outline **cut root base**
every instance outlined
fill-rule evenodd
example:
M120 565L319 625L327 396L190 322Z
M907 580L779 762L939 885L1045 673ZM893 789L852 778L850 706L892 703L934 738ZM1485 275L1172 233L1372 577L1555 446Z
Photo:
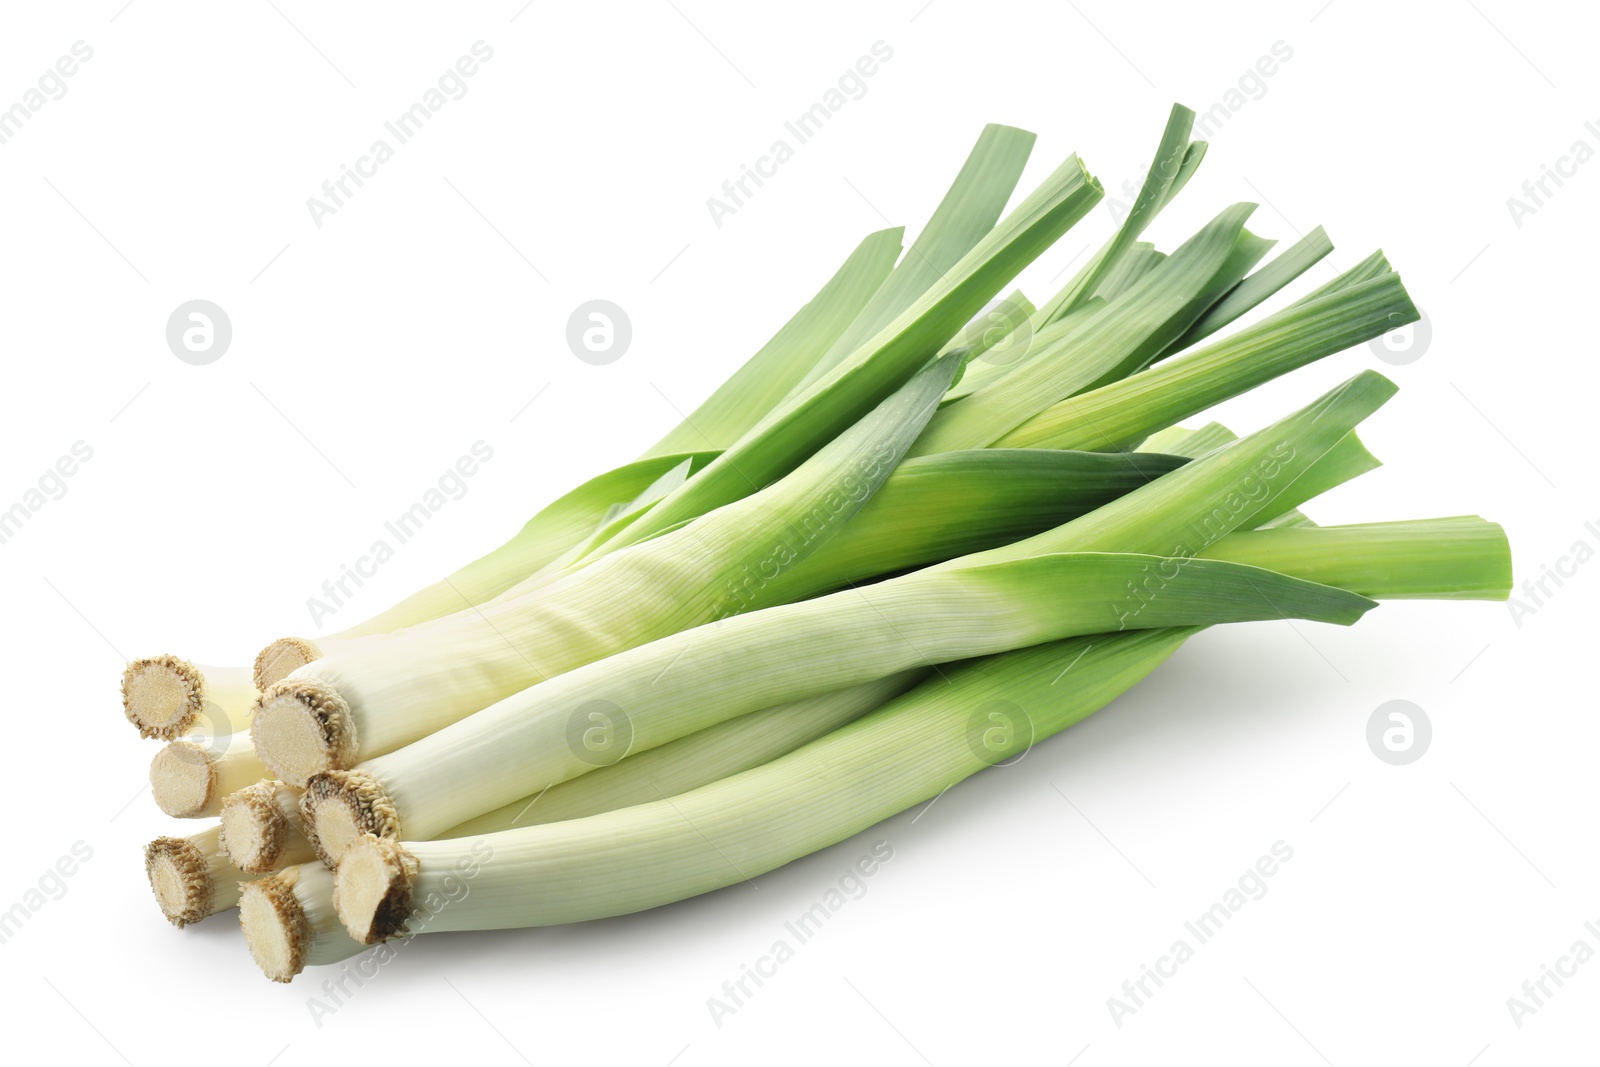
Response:
M207 814L214 799L216 778L210 757L202 746L186 741L175 741L163 748L152 760L149 775L153 798L164 813L177 818L191 818Z
M330 771L314 776L301 800L302 825L305 833L320 858L331 870L339 866L350 849L368 835L395 839L399 834L398 814L380 784L371 776L359 771Z
M351 937L364 944L374 944L401 934L410 911L411 887L417 872L417 862L400 845L368 835L348 850L337 871L334 898L339 915Z
M146 870L152 890L163 913L170 922L180 927L197 922L211 914L214 886L207 860L202 851L184 838L162 837L151 842L146 848Z
M133 661L123 672L122 691L125 716L136 726L143 737L171 741L184 733L201 713L204 705L204 678L196 667L178 657L165 655Z
M356 741L347 705L334 689L309 678L279 683L264 691L252 718L251 737L260 760L275 776L297 788L304 788L312 774L351 765L356 757Z
M265 647L256 657L253 671L256 688L263 692L272 685L286 678L295 670L319 658L321 654L315 645L302 639L290 637L276 640Z
M284 876L273 876L248 883L243 887L240 903L240 921L251 956L267 977L278 982L288 982L304 968L307 948L311 935L308 920L294 895L292 881Z

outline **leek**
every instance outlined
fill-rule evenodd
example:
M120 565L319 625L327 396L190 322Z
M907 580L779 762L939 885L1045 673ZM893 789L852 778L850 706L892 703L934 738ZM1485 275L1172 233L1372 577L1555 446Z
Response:
M640 751L739 714L918 666L977 656L1128 624L1151 627L1296 616L1351 623L1372 602L1252 567L1234 572L1216 569L1217 561L1172 562L1244 526L1392 393L1393 385L1368 371L1301 411L1067 524L1014 544L962 557L887 582L725 619L720 624L677 633L528 689L396 752L364 763L353 773L331 772L307 794L321 804L303 813L313 825L332 807L357 831L427 838L466 818L591 769L567 749L564 730L581 705L602 701L629 717L634 748ZM1148 604L1124 592L1175 566L1186 576Z
M874 712L782 758L677 796L585 818L448 840L404 842L369 835L353 843L338 864L334 900L350 938L370 944L403 934L420 901L449 898L451 905L430 912L425 932L511 928L581 921L648 909L740 882L833 844L945 791L957 781L1010 758L1097 711L1149 674L1202 626L1087 635L1005 653L952 667ZM1267 557L1293 570L1324 568L1329 578L1367 580L1376 595L1501 599L1510 587L1509 553L1500 527L1472 518L1368 526L1330 535L1327 529L1243 536L1241 555ZM1454 528L1451 566L1435 565L1428 532ZM1362 557L1354 563L1325 547L1332 541Z
M594 478L542 509L503 546L357 626L316 640L288 637L263 648L252 671L201 668L171 655L130 663L123 675L123 711L143 734L170 742L150 764L156 804L177 817L220 816L216 825L146 846L147 879L165 916L181 926L237 905L248 948L264 973L279 982L395 935L561 923L640 911L746 879L863 830L1083 719L1149 674L1190 636L1214 624L1283 618L1351 625L1383 599L1504 599L1511 584L1505 531L1477 516L1321 526L1299 510L1317 496L1378 466L1356 429L1395 393L1393 382L1368 371L1251 435L1177 424L1256 386L1419 317L1381 251L1261 319L1236 327L1332 249L1320 227L1269 260L1271 242L1245 229L1255 205L1231 205L1170 250L1143 237L1206 157L1190 110L1175 105L1130 213L1064 287L1036 306L1019 292L990 303L1103 196L1075 155L1007 212L1035 137L1005 126L986 127L927 225L903 256L900 229L869 234L826 284L743 367L636 461Z

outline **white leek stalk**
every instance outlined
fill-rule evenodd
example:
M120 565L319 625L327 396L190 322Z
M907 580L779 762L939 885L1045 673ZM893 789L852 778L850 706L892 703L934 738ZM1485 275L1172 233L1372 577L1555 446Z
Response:
M628 755L633 745L632 727L625 716L611 716L603 705L590 709L568 740L581 750L580 758L597 769L548 787L437 833L438 838L465 836L586 816L677 794L775 759L875 709L912 686L927 674L926 669L901 672L837 691L757 711L706 728L660 746ZM320 855L330 867L367 828L336 779L319 777L301 799L302 812L294 824L308 828Z
M351 937L371 944L404 933L413 913L429 900L445 902L429 912L425 932L512 928L573 922L644 910L746 880L864 830L1087 716L1139 681L1181 644L1191 630L1151 630L1077 638L954 667L876 712L781 759L673 798L587 818L446 841L398 843L370 836L355 844L338 867L334 901Z
M524 826L561 822L674 796L781 757L878 708L911 688L928 673L914 670L832 694L747 715L606 766L445 831L440 837L472 836ZM254 958L270 978L286 982L307 965L338 962L366 948L350 939L333 915L332 878L321 864L307 864L245 885L240 906L242 923ZM612 724L597 722L592 728L593 757L609 759L606 747L621 740L607 730Z

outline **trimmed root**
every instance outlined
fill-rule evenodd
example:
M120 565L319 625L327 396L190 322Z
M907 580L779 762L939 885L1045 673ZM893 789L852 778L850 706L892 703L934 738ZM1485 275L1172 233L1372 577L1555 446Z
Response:
M401 844L369 834L352 844L338 868L335 878L334 905L350 937L364 944L375 944L406 933L405 924L410 915L412 891L419 869L418 861Z
M317 772L348 767L356 763L358 750L355 727L347 704L334 688L314 678L280 681L262 692L251 721L251 739L263 764L280 779L297 788L304 788L311 776Z
M248 883L243 888L240 903L240 921L251 955L266 976L275 982L288 982L305 968L313 937L311 924L294 893L294 887L298 879L298 868L291 868L283 872Z
M321 658L321 652L313 643L299 638L285 637L274 641L263 648L255 659L253 672L256 688L263 692L302 666Z
M214 825L186 838L160 837L150 842L145 848L145 865L151 888L164 915L175 925L182 927L233 907L238 903L244 876L232 867L220 846L220 826Z
M248 873L263 874L277 870L291 860L292 845L302 838L297 825L293 826L277 801L278 791L284 788L280 782L264 781L232 793L221 802L221 847L235 867Z
M301 800L301 819L303 831L320 858L331 869L337 868L349 848L368 835L391 839L399 837L399 816L394 804L376 779L362 771L329 771L313 775Z
M160 837L150 842L145 848L145 865L150 884L163 913L178 928L197 922L214 913L215 883L204 851L186 838Z
M192 726L204 707L204 676L193 664L170 654L132 661L123 672L121 688L125 716L139 731L142 737L170 741L177 738Z
M215 813L213 802L221 800L216 795L216 776L211 757L204 747L193 742L180 740L171 742L156 754L150 765L149 778L153 798L160 809L170 817L191 818Z

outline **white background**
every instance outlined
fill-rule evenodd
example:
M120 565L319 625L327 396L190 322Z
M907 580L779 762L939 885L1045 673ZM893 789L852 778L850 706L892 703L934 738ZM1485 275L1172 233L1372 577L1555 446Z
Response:
M570 928L422 939L318 1027L307 1009L325 974L277 987L260 978L229 915L178 933L156 913L139 865L144 840L189 829L159 815L141 788L151 751L118 715L115 688L125 657L172 651L201 662L246 662L268 638L316 631L304 603L480 439L494 459L325 629L350 624L493 546L557 493L639 453L765 340L870 229L924 221L986 121L1039 132L1026 189L1075 149L1114 194L1148 162L1172 100L1208 109L1280 40L1294 53L1218 131L1201 172L1147 236L1169 249L1229 201L1259 201L1253 230L1285 241L1321 222L1339 247L1294 293L1383 246L1432 320L1432 345L1416 363L1390 367L1364 346L1275 383L1217 413L1252 430L1364 367L1386 371L1403 390L1362 432L1387 465L1310 508L1322 522L1480 513L1509 528L1520 581L1597 535L1592 473L1594 242L1600 163L1586 165L1519 227L1505 202L1581 138L1597 148L1592 18L1503 0L1196 5L933 3L763 5L655 0L618 5L338 5L101 0L0 14L0 106L10 106L79 39L94 55L0 152L5 391L0 508L15 502L79 439L94 456L0 553L7 626L8 825L0 908L10 907L78 840L94 855L1 951L6 1047L88 1063L308 1062L313 1055L449 1056L476 1062L1017 1064L1224 1062L1303 1064L1592 1062L1600 962L1588 964L1519 1029L1505 1003L1597 923L1592 642L1600 566L1583 567L1519 627L1500 604L1388 604L1352 629L1256 624L1207 633L1115 706L1022 761L960 784L935 804L756 881L650 914ZM455 100L320 229L305 204L480 39L495 51ZM1105 1003L1281 839L1294 855L1215 940L1119 1029ZM716 1026L705 1005L880 838L895 858L742 1009ZM827 127L719 229L704 204L881 39L894 55ZM180 363L163 340L167 315L192 298L215 300L232 317L233 346L209 367ZM591 367L566 350L567 315L595 296L626 308L635 339L621 362ZM1435 729L1427 755L1405 768L1379 762L1364 741L1372 709L1399 697L1424 707ZM1036 301L1113 225L1102 206L1021 279Z

